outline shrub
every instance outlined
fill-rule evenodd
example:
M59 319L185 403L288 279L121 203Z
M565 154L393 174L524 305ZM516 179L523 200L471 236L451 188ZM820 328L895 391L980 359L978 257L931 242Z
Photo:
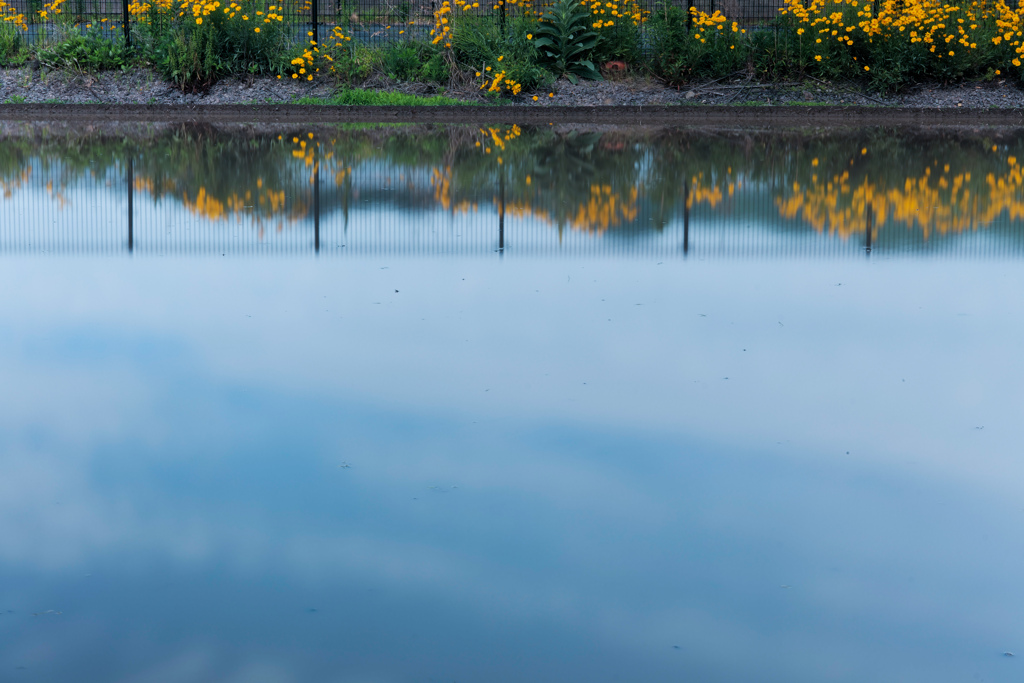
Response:
M1022 77L1024 6L1010 7L1004 0L967 2L954 5L940 0L884 0L876 5L862 0L829 0L827 5L821 0L788 0L782 11L782 29L798 46L800 67L813 74L834 78L862 78L878 90L893 90L915 79L937 79L948 81L979 77L1004 70ZM808 58L802 57L806 45Z
M654 73L670 84L686 83L696 79L715 78L725 76L744 67L748 56L748 43L746 31L717 11L710 15L694 10L691 17L681 8L664 5L655 11L649 22L652 50L651 66Z
M126 49L123 39L113 40L105 36L99 28L89 26L85 34L79 33L77 27L73 32L57 42L49 44L39 50L38 55L40 62L55 68L65 68L88 72L125 68L131 63L130 52Z
M537 29L536 21L526 16L508 17L504 33L499 24L489 17L464 16L460 18L450 35L451 47L454 62L461 67L472 71L479 80L480 88L490 93L518 95L522 89L531 90L550 82L553 76L538 63L538 51L534 33Z
M206 87L225 74L286 75L310 81L319 66L314 41L310 41L311 47L295 44L289 35L289 27L283 23L282 7L262 0L226 0L227 4L214 0L153 0L153 2L135 2L129 8L139 19L138 36L159 72L183 89Z
M587 0L584 4L589 7L591 26L599 36L599 40L592 52L591 59L599 64L614 60L620 60L630 63L636 63L642 60L642 42L641 29L650 13L643 10L637 0Z
M328 64L327 71L339 81L348 84L359 83L366 79L373 70L374 60L374 54L361 44L352 41L344 35L340 28L335 28L326 45L322 46L324 51L324 59Z
M536 28L537 38L534 43L546 66L557 77L564 76L574 84L581 78L600 80L601 76L588 58L600 40L600 36L589 26L590 16L579 0L556 0L549 8Z
M21 38L23 33L27 31L27 26L24 15L14 7L0 0L0 65L8 65L19 52L22 44Z

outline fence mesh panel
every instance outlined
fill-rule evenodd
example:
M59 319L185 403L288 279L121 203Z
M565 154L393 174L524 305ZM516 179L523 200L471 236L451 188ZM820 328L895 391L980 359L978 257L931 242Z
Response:
M354 40L369 46L382 47L413 39L429 39L434 23L434 13L444 0L286 0L282 14L292 28L297 41L305 41L312 30L322 40L337 26ZM121 0L65 0L56 14L45 0L10 0L9 6L24 16L28 27L23 36L27 42L35 44L58 40L69 32L98 28L117 40L122 39L126 20L130 26L137 20L129 16L126 3ZM748 27L763 25L778 15L784 0L673 0L670 4L680 8L691 6L706 12L722 11L729 19ZM517 5L505 4L504 0L493 0L478 3L467 12L503 25L511 18L524 12L542 14L547 3L540 0L531 0ZM647 14L665 10L665 4L659 0L638 0L638 4Z

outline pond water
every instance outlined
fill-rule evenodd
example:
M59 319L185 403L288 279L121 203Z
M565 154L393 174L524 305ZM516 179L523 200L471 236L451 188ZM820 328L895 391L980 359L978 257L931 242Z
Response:
M6 125L0 147L0 475L0 680L21 682L714 681L1020 681L1024 654L1024 499L1024 298L1024 134L1020 131L779 131L407 126L273 127L130 126L122 128Z

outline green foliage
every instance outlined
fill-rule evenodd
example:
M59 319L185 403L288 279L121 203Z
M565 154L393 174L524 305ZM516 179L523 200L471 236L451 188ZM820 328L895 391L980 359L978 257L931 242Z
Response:
M550 83L552 76L539 62L536 41L527 37L538 31L536 22L526 17L508 17L504 33L498 23L486 17L467 16L459 18L452 35L452 48L455 59L459 65L466 69L483 72L487 66L505 71L508 78L522 85L524 90L531 90Z
M414 80L423 62L418 44L410 42L401 42L384 47L377 54L380 68L391 79L401 81Z
M633 13L642 18L645 13L635 0L617 0L612 5L627 11L621 11L610 20L606 19L601 23L605 24L596 29L600 38L592 53L591 60L596 64L603 64L609 61L620 60L630 64L639 64L644 61L643 42L640 19L634 19Z
M211 12L200 25L188 17L179 21L177 16L151 9L145 20L137 25L136 33L144 53L151 56L154 67L163 75L184 90L208 87L219 78L229 74L280 75L287 72L291 60L303 52L303 45L295 43L287 23L274 21L266 22L254 20L265 5L255 0L242 0L239 13L253 17L254 21L237 21L221 11Z
M441 84L446 84L450 81L451 73L451 69L448 61L443 53L436 51L423 65L420 70L420 75L423 80Z
M296 104L313 105L358 106L440 106L465 105L469 103L442 96L435 96L427 97L402 93L374 91L358 89L344 89L327 99L310 97L298 99Z
M22 31L15 25L11 22L0 22L0 66L8 66L12 64L19 53L22 45L21 35Z
M807 75L830 80L857 80L880 92L893 92L921 80L936 80L948 83L994 76L997 69L1008 69L1016 55L1010 41L992 39L1003 34L994 18L972 19L970 35L975 47L910 39L914 25L901 32L892 30L890 35L880 34L867 41L858 35L850 44L844 41L841 27L835 37L826 32L822 35L792 15L785 15L774 22L773 36L764 31L754 36L751 58L757 75L763 78L789 78ZM832 17L841 21L842 27L857 26L864 19L858 9L850 4L842 4ZM954 26L966 20L950 18Z
M648 25L651 37L652 55L650 64L653 72L671 85L687 83L694 80L723 77L744 67L748 56L746 34L733 32L730 26L724 29L692 26L685 9L672 5L667 7L663 5L651 15Z
M374 53L355 41L347 41L343 43L323 46L325 52L331 59L331 73L340 81L347 84L361 83L372 73L376 57Z
M574 84L581 78L600 80L601 76L588 57L600 41L598 34L588 28L590 16L579 0L557 0L550 7L535 30L537 37L533 42L536 48L551 72L557 77L564 76Z
M37 56L41 63L53 68L72 69L83 72L93 72L127 68L132 62L130 51L125 47L123 40L113 40L103 35L98 28L90 28L83 34L76 29L60 41L46 45L38 50Z

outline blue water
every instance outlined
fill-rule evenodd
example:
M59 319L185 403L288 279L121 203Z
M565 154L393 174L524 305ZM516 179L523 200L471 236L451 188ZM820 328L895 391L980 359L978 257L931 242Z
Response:
M0 374L5 388L0 406L0 671L11 681L676 681L898 681L1019 680L1018 658L1003 655L1022 648L1020 411L1022 402L1020 267L1014 262L674 262L369 258L358 261L8 258L0 272Z
M0 128L0 387L0 683L636 682L927 683L1021 680L1024 654L1024 501L1024 318L1019 134L1009 131L920 139L876 131L810 135L600 132L508 131L502 164L475 145L476 128L318 131L294 142L276 132L158 131L150 138L30 136Z

